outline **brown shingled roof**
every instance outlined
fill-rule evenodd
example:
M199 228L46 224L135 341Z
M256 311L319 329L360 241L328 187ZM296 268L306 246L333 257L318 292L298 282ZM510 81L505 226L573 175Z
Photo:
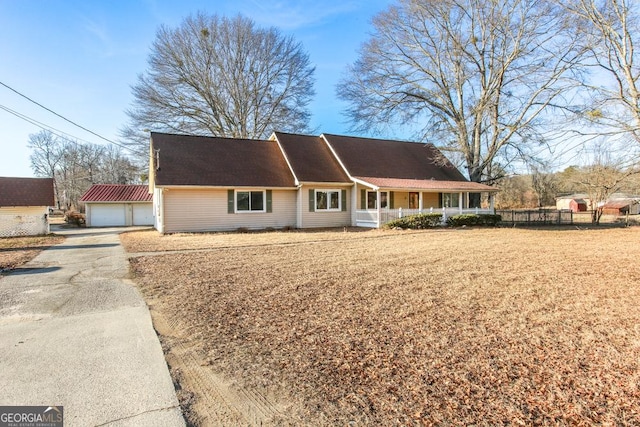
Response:
M85 202L149 202L153 200L153 195L149 193L149 187L146 185L132 185L110 184L95 184L87 190L81 198L80 201Z
M465 177L447 160L433 144L418 143L323 134L325 139L333 149L351 176L423 180L456 181L467 181Z
M17 206L54 206L54 199L53 178L28 178L0 177L0 207Z
M294 178L280 150L276 141L249 140L213 137L177 135L151 132L152 146L160 160L155 173L155 184L162 186L191 186L256 187L295 187Z
M350 183L350 179L335 158L322 138L315 136L301 135L275 132L276 139L280 143L297 179L302 182L317 182Z

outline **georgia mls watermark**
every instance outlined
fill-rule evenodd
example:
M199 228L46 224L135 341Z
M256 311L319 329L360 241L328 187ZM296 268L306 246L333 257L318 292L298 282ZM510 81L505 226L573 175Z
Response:
M63 406L0 406L0 427L63 427Z

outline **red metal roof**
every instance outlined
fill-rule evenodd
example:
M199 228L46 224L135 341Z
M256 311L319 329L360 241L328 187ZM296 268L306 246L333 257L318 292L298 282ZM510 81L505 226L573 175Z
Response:
M0 206L54 206L54 199L53 178L28 178L0 177Z
M381 188L395 189L436 190L440 191L444 190L453 191L491 192L498 192L497 188L475 182L463 181L427 180L391 178L363 177L355 177L358 179L374 186Z
M613 201L609 201L604 204L603 208L616 209L621 209L627 207L633 203L631 200L615 200Z
M146 185L133 185L111 184L95 184L90 187L81 198L80 201L85 202L148 202L152 201L153 195L149 193L149 187Z

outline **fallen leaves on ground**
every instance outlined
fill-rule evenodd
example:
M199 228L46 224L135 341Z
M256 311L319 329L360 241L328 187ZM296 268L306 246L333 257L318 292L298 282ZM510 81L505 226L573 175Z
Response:
M527 425L640 425L640 284L640 228L599 230L528 230L510 229L403 232L377 232L368 236L347 233L339 240L219 248L211 251L136 258L131 263L145 297L160 301L156 307L201 345L208 365L245 386L265 389L282 387L303 401L304 409L290 416L312 425L435 425L443 424L472 425L520 424ZM210 235L210 247L215 247L215 235Z
M22 237L16 237L0 238L0 270L8 270L13 269L27 262L33 258L44 249L62 242L65 237L52 235L44 236Z

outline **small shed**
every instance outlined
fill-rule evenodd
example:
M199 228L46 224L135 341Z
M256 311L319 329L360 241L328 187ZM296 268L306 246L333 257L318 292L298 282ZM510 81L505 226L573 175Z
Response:
M586 212L588 207L587 203L584 199L580 199L579 198L575 199L571 199L569 203L569 209L573 212Z
M94 184L79 200L85 204L86 220L87 227L134 226L154 225L152 196L147 185L98 184Z
M556 197L556 209L561 210L570 210L573 212L582 212L588 210L591 202L587 194L579 193L576 193L568 195L560 196Z
M49 208L54 205L54 199L53 178L45 178L0 177L0 237L41 235L50 233L48 217Z
M638 209L639 205L632 199L623 199L621 200L611 200L604 204L603 209L603 214L610 215L626 215L627 213L632 214L638 214Z

